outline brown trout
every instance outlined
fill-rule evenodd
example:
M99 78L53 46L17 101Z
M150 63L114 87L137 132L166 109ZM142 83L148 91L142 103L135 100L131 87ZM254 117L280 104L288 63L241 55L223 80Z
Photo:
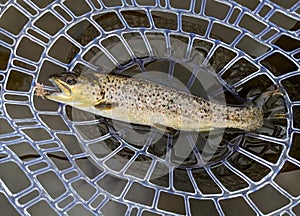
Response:
M87 76L82 75L78 76L72 73L63 73L51 76L49 79L60 91L44 95L48 99L69 105L84 111L105 117L125 122L151 126L161 130L204 131L209 131L218 128L234 128L249 131L255 130L263 125L263 109L259 106L238 107L225 105L209 100L153 82L153 81L116 74L105 74L97 73Z

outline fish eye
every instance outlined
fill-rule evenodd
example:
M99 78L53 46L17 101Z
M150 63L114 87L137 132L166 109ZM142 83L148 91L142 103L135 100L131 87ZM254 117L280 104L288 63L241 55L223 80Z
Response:
M65 82L70 85L72 85L76 84L77 81L75 76L71 75L67 75L65 78Z

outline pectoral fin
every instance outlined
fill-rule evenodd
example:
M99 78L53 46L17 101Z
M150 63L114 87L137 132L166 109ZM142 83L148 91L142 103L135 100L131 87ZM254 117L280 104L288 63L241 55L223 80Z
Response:
M93 106L96 108L102 110L110 110L115 108L116 106L117 108L117 103L112 103L101 101L100 101Z

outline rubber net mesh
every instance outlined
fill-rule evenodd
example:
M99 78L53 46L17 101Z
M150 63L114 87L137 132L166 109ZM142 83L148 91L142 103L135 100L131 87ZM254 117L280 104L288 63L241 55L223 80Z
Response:
M270 214L300 215L299 195L300 103L299 89L300 77L300 45L299 36L300 2L296 0L285 1L273 0L258 1L172 0L68 0L64 1L42 0L9 1L0 0L0 171L0 204L3 215L167 215L257 215ZM179 137L171 134L160 136L155 132L121 123L112 124L111 120L83 112L74 108L35 96L36 83L42 83L47 91L55 89L47 79L52 74L67 71L82 73L86 71L117 71L128 74L149 71L162 71L169 77L175 77L194 94L198 93L200 86L195 75L200 68L209 65L208 69L224 88L211 87L213 96L217 97L222 92L233 104L276 86L282 94L268 104L275 113L278 106L284 115L280 120L276 119L256 132L225 132L220 145L209 144L215 153L205 164L200 162L208 151L205 133L196 138L192 132ZM181 152L189 151L188 155Z

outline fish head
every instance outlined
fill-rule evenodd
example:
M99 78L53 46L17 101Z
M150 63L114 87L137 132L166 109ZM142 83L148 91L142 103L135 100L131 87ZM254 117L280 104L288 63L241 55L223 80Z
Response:
M77 107L85 107L95 103L94 99L91 97L89 97L89 90L91 85L90 80L83 76L78 76L77 74L69 72L70 73L63 73L51 75L48 80L56 87L57 87L58 91L53 92L46 95L44 96L48 99L58 102L66 104Z

